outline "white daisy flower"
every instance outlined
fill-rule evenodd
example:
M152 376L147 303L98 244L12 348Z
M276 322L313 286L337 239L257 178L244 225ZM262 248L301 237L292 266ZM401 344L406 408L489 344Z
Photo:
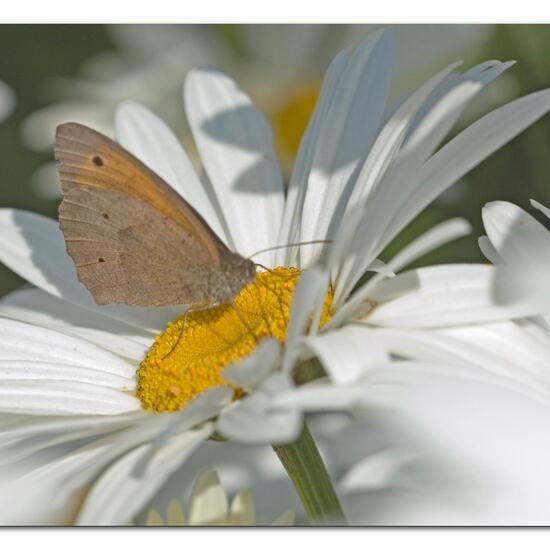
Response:
M484 254L496 267L494 281L494 295L497 302L505 304L523 304L538 307L541 313L550 314L550 288L547 277L550 269L550 231L539 221L519 207L511 203L503 201L496 201L487 204L483 209L483 221L487 235L479 239L480 248ZM550 210L536 201L531 201L532 206L550 219Z
M384 266L375 258L405 225L452 183L550 109L550 92L537 92L491 112L438 150L439 145L473 97L512 64L490 61L461 74L445 69L392 108L386 109L394 47L390 32L376 32L355 50L342 50L328 69L315 111L302 141L287 193L276 161L270 129L263 116L230 77L209 68L190 71L185 83L186 114L207 176L199 179L175 136L160 119L139 104L125 103L116 114L117 140L186 198L228 246L245 256L270 247L299 241L335 239L332 244L266 250L258 258L267 268L234 299L240 314L226 306L184 315L181 308L153 309L95 305L89 293L79 282L56 222L34 214L7 209L0 213L0 259L37 288L21 290L2 300L0 330L6 343L0 352L0 411L6 414L0 437L5 462L21 470L4 488L8 495L30 491L35 506L46 506L52 515L70 500L78 502L77 524L122 524L136 514L171 475L201 443L216 433L243 442L282 444L294 441L302 431L302 411L350 406L376 393L359 384L371 365L388 362L387 352L368 331L352 322L365 317L365 305L377 304L367 322L393 326L443 326L500 319L519 313L513 309L498 307L490 300L490 266L439 266L385 278L430 249L467 232L467 224L457 219L432 229ZM295 364L317 354L335 386L311 384L295 389L295 378L309 379L308 364ZM380 272L352 296L351 291L369 268Z
M180 501L176 499L171 500L166 508L165 517L153 509L148 512L145 521L145 526L253 526L257 524L255 496L250 490L241 491L235 495L230 504L228 495L217 474L214 470L207 470L198 477L194 485L189 501L189 509L187 517ZM276 519L269 523L273 526L293 526L295 518L295 512L289 509L282 512Z

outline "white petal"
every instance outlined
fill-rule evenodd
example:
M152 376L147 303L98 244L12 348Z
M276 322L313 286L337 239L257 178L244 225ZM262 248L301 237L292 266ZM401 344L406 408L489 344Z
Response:
M334 58L326 72L318 100L300 143L289 184L285 204L284 216L282 221L278 244L283 245L299 241L304 201L307 190L306 182L310 172L313 157L321 129L322 123L332 99L336 87L346 66L349 55L349 48L342 51ZM297 248L287 248L276 251L277 265L297 265Z
M318 380L300 386L287 389L273 397L271 406L275 409L316 412L339 411L351 410L358 406L365 407L392 407L399 403L407 391L408 385L414 383L419 376L442 375L452 378L459 378L495 382L496 377L488 373L484 373L477 368L470 365L455 363L446 364L439 362L401 361L393 361L373 365L366 374L364 378L351 384L336 386L324 380Z
M393 37L390 32L376 32L361 44L356 52L348 56L345 68L333 91L333 95L320 123L318 138L312 158L303 210L300 240L310 240L330 238L336 224L340 222L347 200L357 176L357 167L365 157L375 137L383 115L385 102L389 89L394 53ZM318 252L314 247L307 247L300 251L303 266L307 266Z
M335 325L348 317L360 307L361 303L368 299L376 287L382 280L432 250L448 242L466 235L470 232L471 226L464 220L459 218L444 222L430 229L405 247L381 270L352 296L337 312L331 321L330 326ZM337 294L343 298L353 288L349 288ZM357 257L361 258L361 252L358 252Z
M505 304L520 303L532 304L535 308L539 306L540 313L550 311L550 293L548 289L548 273L550 269L550 232L533 217L514 204L499 201L486 204L482 211L484 224L489 240L498 253L498 259L494 285L494 294L496 302Z
M38 381L40 380L45 382L57 380L61 380L86 383L99 385L122 391L131 391L135 389L135 381L131 379L102 371L68 364L56 363L40 361L20 360L4 360L0 359L0 381Z
M487 236L482 236L478 238L478 245L480 250L487 260L494 264L492 265L497 265L501 263L501 259L497 251L491 243Z
M367 457L356 464L343 475L338 484L344 492L372 490L372 491L386 487L391 484L392 478L400 468L404 466L414 458L410 451L408 452L401 449L391 448L371 454Z
M530 202L532 206L542 212L546 217L550 219L550 209L546 207L540 203L532 199L531 198Z
M287 410L320 412L346 410L351 409L359 404L364 404L368 398L368 391L363 384L344 385L336 386L323 382L317 382L317 381L284 391L273 399L273 407L278 407L282 410Z
M550 92L540 92L521 98L490 113L470 126L444 146L424 163L424 158L438 141L432 142L435 131L445 133L450 129L449 123L456 119L453 114L449 119L449 113L460 112L481 87L477 77L471 82L467 81L453 89L442 100L438 108L433 110L433 116L425 123L431 130L423 132L427 141L421 140L419 147L405 147L399 161L388 173L378 187L376 199L372 198L366 206L362 234L367 236L371 242L364 259L365 263L369 264L401 230L424 208L446 189L485 158L543 115L550 107ZM346 287L355 286L349 277L361 277L362 270L353 269L346 279ZM482 83L484 77L482 70L479 77ZM407 186L403 188L403 181L407 181Z
M133 419L134 425L101 438L97 439L86 445L70 451L64 449L60 457L50 461L31 471L19 479L15 480L13 495L8 493L12 501L19 497L26 505L22 508L29 508L35 501L46 501L49 508L57 509L66 507L67 503L76 497L77 501L73 507L73 511L81 505L84 488L89 488L89 484L100 474L105 467L118 457L155 436L165 423L165 418L161 415L153 416L142 415ZM70 522L74 522L74 512ZM25 514L24 509L18 514ZM105 421L112 420L106 416Z
M430 94L458 63L451 65L433 77L413 93L395 112L382 128L360 172L355 186L351 194L347 210L366 198L378 184L386 169L400 148L416 115Z
M550 232L532 216L519 207L511 203L503 201L495 201L486 204L482 210L483 223L489 239L494 247L505 262L527 259L531 250L536 250L540 253L546 252L545 256L550 256Z
M0 315L17 320L48 328L92 342L107 350L135 361L141 361L146 354L153 341L153 336L148 331L142 330L112 318L70 303L46 293L41 290L32 288L15 291L0 300Z
M272 404L278 394L285 391L293 385L289 378L280 373L266 380L253 394L240 400L222 414L218 420L217 427L222 434L229 438L246 443L260 443L281 444L295 441L298 437L302 428L302 416L294 410L273 409Z
M403 206L395 216L391 234L394 234L408 223L427 205L452 184L483 160L545 114L550 108L550 91L545 90L522 97L489 113L466 129L435 153L423 166L418 175L418 181L422 183L421 189Z
M113 354L104 350L89 342L51 330L12 320L0 318L0 338L3 343L0 353L0 360L37 361L72 365L76 368L81 367L112 374L128 379L134 378L135 368L127 362Z
M117 138L122 145L143 162L166 182L199 212L206 222L221 239L225 241L225 232L207 193L202 183L199 179L185 151L176 137L164 122L147 108L137 103L131 102L125 102L118 108L115 119Z
M311 349L319 358L328 375L335 384L344 384L351 383L362 377L373 363L381 363L389 358L380 340L376 338L375 332L367 330L362 326L350 325L341 329L329 331L313 337L306 337L303 342L305 346Z
M540 342L518 324L510 322L429 331L419 330L379 329L375 331L378 337L390 351L401 356L423 361L441 362L445 364L459 364L472 365L479 369L529 387L543 393L548 393L550 381L548 354L550 341Z
M362 223L357 236L362 242L363 253L353 262L346 257L338 277L337 287L348 292L355 286L371 259L378 254L408 222L403 223L404 215L402 210L406 208L409 222L421 209L414 212L408 210L411 203L423 184L422 179L417 179L416 175L422 171L422 166L454 124L469 103L485 86L511 65L493 62L480 65L461 75L453 74L448 76L431 95L418 114L415 122L410 121L410 133L407 141L398 154L382 180L370 193L369 201L366 205ZM336 290L336 303L340 305L343 298L340 290ZM403 186L403 181L407 181L407 186Z
M449 132L472 99L487 85L493 81L515 63L513 62L486 61L461 74L451 74L438 87L426 101L410 131L404 152L410 154L408 161L410 167L415 164L418 166L434 152L444 137Z
M211 181L231 234L234 247L241 254L247 256L261 249L273 246L276 242L283 214L284 194L282 178L275 156L271 131L264 115L255 109L251 101L230 78L215 70L203 68L191 71L185 80L185 102L187 117L203 163ZM273 264L273 252L260 255L260 261Z
M144 445L132 451L116 462L105 472L95 484L86 500L77 520L77 525L124 525L138 512L174 472L212 432L212 425L207 425L199 430L186 432L175 438L155 456L149 474L142 478L137 478L132 475L135 466L148 450L148 446Z
M485 322L530 315L535 306L513 305L505 307L497 304L492 296L492 281L494 270L491 266L471 264L472 265L446 265L423 268L407 272L382 282L371 292L370 299L378 304L367 317L368 322L375 325L399 327L433 328L464 324Z
M342 291L350 292L356 284L375 254L376 256L397 233L392 227L392 219L396 217L395 212L406 206L417 191L422 182L415 180L415 175L440 141L448 132L468 103L483 87L485 75L481 77L482 82L459 75L450 75L458 78L438 103L434 105L427 101L432 106L423 115L421 121L400 151L391 151L396 157L387 174L376 174L378 178L371 181L369 172L372 164L368 158L359 177L358 185L354 191L360 193L363 185L367 184L369 193L361 223L358 227L356 237L362 242L362 252L353 260L345 257L337 281L336 304L341 304L343 297ZM360 197L353 197L347 211L348 215L355 204L360 204ZM400 130L410 129L415 112L409 113L406 127ZM416 98L414 93L410 100L406 101L402 108L408 107L408 102ZM431 81L416 92L422 92ZM403 140L404 136L401 132L399 145ZM401 217L397 217L397 223L401 223ZM403 186L403 181L407 181L407 185ZM400 114L400 108L395 116ZM448 80L455 81L449 76Z
M282 363L282 368L283 372L290 372L299 353L299 344L311 314L313 307L322 305L328 283L328 279L325 273L316 268L312 268L304 272L299 281L292 300L290 320L287 329L284 353ZM314 314L314 319L318 316Z
M155 332L163 330L168 322L182 313L182 308L139 308L123 306L97 306L88 290L78 281L74 264L66 252L63 236L56 222L48 218L29 212L10 209L0 209L0 261L27 281L52 295L77 304L98 313L121 320L132 325Z
M281 348L279 343L275 340L271 338L264 338L259 342L254 353L241 360L226 367L223 371L223 378L244 389L249 390L257 386L270 373L280 364Z
M134 397L121 391L101 386L77 382L70 382L51 380L37 380L33 381L23 380L0 380L0 411L28 414L47 414L51 415L68 414L91 414L106 415L119 414L138 410L142 407L140 401Z
M25 415L20 422L3 430L0 435L0 464L5 465L27 458L37 452L60 444L100 435L115 431L132 424L138 416L144 414L139 412L121 415L107 416L48 417L44 418L33 416Z
M179 436L182 431L188 430L218 415L221 409L229 404L233 395L233 390L226 386L218 386L207 390L195 398L180 411L169 415L165 429L156 437L152 439L151 445L149 446L148 451L144 453L142 458L136 465L135 475L141 477L151 466L154 456L174 438Z
M208 470L199 476L196 481L193 488L190 499L189 520L189 525L223 525L227 523L229 508L228 498L224 488L221 484L217 474L214 470Z

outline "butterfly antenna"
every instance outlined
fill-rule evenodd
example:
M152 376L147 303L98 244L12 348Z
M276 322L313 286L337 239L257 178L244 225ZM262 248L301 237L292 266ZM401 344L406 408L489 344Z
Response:
M294 246L299 246L317 244L331 244L334 242L331 240L313 240L311 241L306 241L294 243L291 243L283 245L279 245L263 249L257 251L248 257L247 259L251 259L256 256L262 253L280 249L293 247Z

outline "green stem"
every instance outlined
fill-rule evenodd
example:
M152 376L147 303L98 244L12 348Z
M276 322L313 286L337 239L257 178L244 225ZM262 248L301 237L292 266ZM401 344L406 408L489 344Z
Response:
M313 525L339 525L346 524L346 520L328 473L316 445L306 424L304 423L303 431L296 442L285 445L274 445L273 448L287 472L294 485L309 520Z

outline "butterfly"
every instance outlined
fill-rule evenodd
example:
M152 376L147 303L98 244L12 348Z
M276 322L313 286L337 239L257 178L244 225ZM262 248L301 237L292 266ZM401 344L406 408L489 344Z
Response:
M196 210L155 173L117 143L99 132L80 124L70 122L57 126L55 154L63 195L59 210L59 222L68 253L74 261L79 279L89 290L98 305L121 304L145 307L192 305L196 308L205 308L231 301L243 287L256 278L256 263L232 251L222 242Z

